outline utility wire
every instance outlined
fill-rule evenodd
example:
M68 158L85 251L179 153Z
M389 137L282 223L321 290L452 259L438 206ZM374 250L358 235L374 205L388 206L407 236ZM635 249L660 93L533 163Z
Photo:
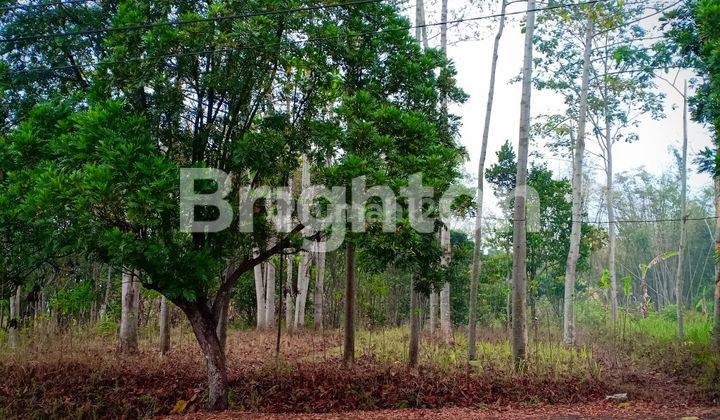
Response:
M268 10L256 12L203 18L180 20L121 26L117 27L108 27L88 30L68 32L62 32L46 34L30 34L16 37L0 39L0 43L31 41L79 36L94 35L104 33L126 32L131 31L152 29L157 27L178 26L201 23L243 19L254 17L280 15L301 12L312 11L382 2L383 0L356 0L351 2L327 4L286 9Z
M581 221L582 223L591 224L608 225L612 223L615 224L647 223L681 222L688 221L696 221L717 220L720 216L709 216L707 217L685 218L663 219L640 219L636 220L628 219L620 219L613 222L607 221ZM520 222L526 222L527 219L516 220L516 219L485 216L482 218L491 220L511 222L519 221ZM569 220L570 223L575 223L575 221Z
M306 44L338 39L358 37L402 31L407 31L418 28L429 27L475 21L528 13L529 12L540 12L562 8L576 7L604 2L609 0L589 0L582 2L558 5L519 11L494 14L424 24L362 32L356 33L322 37L309 38L303 41L287 42L295 45ZM148 61L166 58L213 54L237 50L271 47L282 47L287 43L277 42L252 45L227 46L208 50L192 51L170 54L159 55L148 57L139 57L121 60L108 61L92 64L71 65L45 68L32 68L9 71L3 74L14 74L38 72L50 73L64 70L85 68L100 64L125 64L140 61ZM368 1L379 1L377 0L364 0Z

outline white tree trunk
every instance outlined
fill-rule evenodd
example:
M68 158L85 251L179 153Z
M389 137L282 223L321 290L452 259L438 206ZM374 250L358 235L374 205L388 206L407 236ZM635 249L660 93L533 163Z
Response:
M676 306L678 326L678 337L681 343L685 341L684 322L682 308L683 310L683 276L684 258L687 236L686 226L687 216L687 160L688 138L688 117L687 113L688 109L687 96L687 81L685 81L683 95L683 142L681 176L681 219L680 242L678 254L678 259L675 283Z
M169 303L166 297L162 296L161 298L159 320L160 336L160 353L162 357L169 351L170 347L170 332L169 307Z
M505 13L507 5L507 0L502 0L499 27L495 38L491 63L490 78L480 156L478 165L477 194L476 202L477 208L474 236L474 247L471 277L471 286L469 308L468 337L468 360L476 360L477 302L479 278L481 269L482 247L482 227L484 188L484 176L490 127L494 98L496 79L496 74L499 52L499 45L505 28Z
M301 255L300 262L298 266L298 294L296 298L295 308L294 327L297 328L301 328L305 326L305 312L309 285L310 273L312 262L311 254L303 250L300 254Z
M594 22L592 17L588 17L587 22L583 64L583 71L578 122L578 130L574 150L572 188L572 223L569 248L565 274L565 279L563 325L563 338L565 345L571 347L575 345L574 304L577 263L579 259L582 230L582 185L588 103L592 42L594 34Z
M527 172L528 162L531 101L533 53L533 39L535 24L535 0L528 0L527 6L521 105L516 186L513 222L513 270L512 345L513 356L516 367L520 367L527 358L527 323L526 316L527 294L527 246L526 229Z
M287 268L286 275L285 298L285 321L287 329L292 330L293 326L294 315L293 292L293 257L289 254L286 258Z
M18 286L14 295L10 297L10 311L8 323L8 339L10 347L13 348L17 347L18 343L18 335L20 319L20 298L21 290L20 286Z
M140 284L137 277L139 273L128 271L125 269L122 275L121 319L120 330L120 351L124 353L132 353L138 351L138 327L140 299Z
M427 26L426 28L425 24L425 19L424 0L416 0L416 21L415 36L417 41L422 44L424 49L428 48Z
M108 271L106 281L104 294L103 301L100 307L99 316L101 320L105 319L105 318L109 304L112 287L112 268L108 265Z
M300 252L300 262L298 268L298 294L296 298L294 324L295 328L305 327L305 313L312 262L312 255L307 251ZM300 194L310 186L310 168L307 156L303 155L301 159L301 187Z
M266 312L265 293L265 281L263 264L259 264L254 267L254 274L256 297L256 328L260 330L264 329L267 325L265 321ZM253 248L253 257L256 259L260 252L259 248Z
M451 342L453 338L452 333L451 313L450 302L450 282L445 282L440 292L440 325L442 337L446 342ZM444 225L440 232L441 244L443 252L441 263L442 268L447 268L451 261L451 251L450 232Z
M275 315L276 308L275 301L275 294L276 270L275 265L272 259L270 259L263 265L265 266L264 273L265 277L266 295L265 304L266 302L266 310L265 319L266 327L271 329L275 324L276 320Z
M606 200L609 228L609 241L608 268L610 276L610 295L611 317L613 322L617 321L618 310L617 291L616 260L616 231L614 207L613 174L613 160L612 149L613 143L611 135L611 121L608 107L606 106L605 128L606 154Z
M438 306L439 296L434 286L431 286L431 289L429 299L429 330L432 335L436 334L437 326L437 322Z
M319 246L317 246L317 250L315 255L316 263L316 278L314 292L314 322L316 330L323 330L324 304L323 300L324 298L324 282L325 260L326 256L324 250L321 250Z

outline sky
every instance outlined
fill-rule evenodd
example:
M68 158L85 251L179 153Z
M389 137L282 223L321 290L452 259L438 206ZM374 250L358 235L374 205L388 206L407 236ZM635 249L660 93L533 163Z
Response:
M450 29L449 38L451 42L461 37L482 39L453 42L447 53L456 65L458 85L469 95L469 100L463 104L452 108L451 112L462 117L460 141L468 150L469 158L465 170L476 178L479 158L489 82L490 62L497 21L483 20L479 28L461 24ZM642 167L653 174L658 175L674 167L674 159L670 151L671 146L680 149L682 145L682 98L667 82L657 79L658 89L666 94L665 105L666 118L657 122L645 116L635 131L639 136L639 141L630 144L620 143L613 147L615 174ZM518 140L521 88L520 83L510 83L511 79L519 75L522 68L524 36L520 29L520 20L516 18L507 24L500 47L495 98L489 138L487 167L497 161L495 154L506 140L510 140L516 149ZM550 92L533 90L531 104L533 116L561 110L561 99ZM700 150L711 145L711 134L705 127L691 121L689 127L689 161ZM571 163L554 157L550 152L540 147L549 168L559 176L569 177ZM712 185L710 176L699 174L691 166L692 172L689 179L689 194L695 194ZM481 10L462 0L450 0L451 13L464 5L463 15L467 17L479 16L494 13L500 10ZM604 183L605 173L599 170L603 162L597 157L586 155L586 163L599 169L592 171L593 178L600 183ZM439 17L434 9L439 9L439 4L430 4L425 7L428 12L427 23L439 22ZM653 29L659 23L657 17L643 21L643 25L652 33L660 33ZM491 211L496 204L493 194L485 194L486 204ZM683 79L692 77L692 72L682 71L677 79L677 85L681 87ZM526 3L517 3L509 6L508 11L524 10ZM670 80L676 76L674 71L668 76L658 72ZM432 38L431 43L438 44L437 36Z

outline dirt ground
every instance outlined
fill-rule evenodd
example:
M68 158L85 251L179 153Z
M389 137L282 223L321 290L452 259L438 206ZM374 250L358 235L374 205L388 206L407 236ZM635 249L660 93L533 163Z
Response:
M113 350L112 338L105 340L76 336L34 342L20 351L0 356L0 418L156 418L173 412L179 403L184 403L183 416L167 417L182 419L330 419L441 418L453 419L476 418L720 418L719 399L704 394L681 375L669 374L656 365L651 369L635 365L610 353L594 352L604 370L599 377L509 375L498 372L454 368L447 371L428 366L410 370L402 363L387 365L362 356L351 370L342 368L334 351L341 344L338 334L299 334L282 338L284 361L278 368L274 362L275 335L269 333L235 332L228 337L228 368L232 411L221 413L203 412L205 373L201 355L192 337L174 337L174 348L168 356L159 358L153 341L143 342L139 353L131 356L120 355ZM629 402L621 405L604 402L605 395L628 392Z
M702 419L720 419L720 407L690 407L645 403L631 403L621 406L604 402L564 405L540 405L529 407L503 407L467 408L425 409L401 410L358 411L337 413L315 414L263 414L242 412L206 413L198 413L181 417L169 417L170 419L201 420L252 419L266 420L275 419L323 420L346 419L368 420L379 419L444 419L453 420L479 418L492 419L508 418L517 419L537 419L613 418Z

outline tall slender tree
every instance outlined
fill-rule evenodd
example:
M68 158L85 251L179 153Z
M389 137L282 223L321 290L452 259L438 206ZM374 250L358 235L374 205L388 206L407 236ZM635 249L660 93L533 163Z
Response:
M687 234L687 166L688 144L688 112L687 79L684 84L684 88L682 92L683 104L683 129L682 152L682 159L680 167L681 194L680 217L681 221L680 230L680 240L678 252L678 259L675 280L675 289L678 338L681 343L685 341L685 337L683 311L683 279L684 257L686 248Z
M533 56L533 40L535 25L535 0L528 0L525 28L524 56L522 76L522 90L518 152L518 158L513 219L513 234L512 303L512 352L516 367L520 367L525 361L527 357L527 326L526 315L527 293L527 278L526 263L527 251L526 222L527 176L529 148Z
M484 176L492 112L494 100L496 74L499 52L499 48L505 25L505 13L507 5L507 0L502 0L501 5L499 25L494 41L490 72L490 76L480 156L478 164L477 182L476 217L474 235L474 246L471 276L471 283L469 309L468 340L468 360L476 360L477 309L478 285L482 261L482 228L484 188Z
M575 284L577 269L577 265L580 255L580 246L582 231L583 204L582 199L583 163L584 158L589 89L592 42L594 34L594 18L590 13L586 22L586 33L583 60L583 66L580 99L580 108L578 118L578 126L574 150L572 182L572 224L569 249L565 274L563 324L563 340L567 346L575 346L575 325L574 308Z

